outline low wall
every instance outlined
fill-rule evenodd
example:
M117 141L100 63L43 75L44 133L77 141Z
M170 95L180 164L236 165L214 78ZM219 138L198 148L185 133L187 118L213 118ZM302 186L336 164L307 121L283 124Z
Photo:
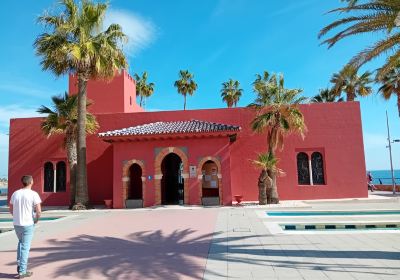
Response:
M393 190L393 186L391 185L375 185L376 189L382 191L391 191ZM400 186L398 185L396 185L396 192L400 192Z

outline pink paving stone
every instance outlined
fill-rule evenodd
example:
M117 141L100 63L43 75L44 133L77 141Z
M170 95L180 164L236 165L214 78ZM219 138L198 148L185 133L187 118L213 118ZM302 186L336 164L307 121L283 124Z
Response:
M218 209L201 209L194 210L131 211L106 213L100 217L88 217L88 221L85 225L65 231L52 237L40 240L40 236L33 241L30 255L29 266L35 276L28 279L202 279L206 263L210 243L214 230ZM0 278L14 279L16 252L1 252L0 257Z

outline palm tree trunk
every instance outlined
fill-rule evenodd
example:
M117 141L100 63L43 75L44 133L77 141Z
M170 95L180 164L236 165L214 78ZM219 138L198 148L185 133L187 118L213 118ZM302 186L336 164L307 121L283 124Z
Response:
M78 76L78 118L77 127L78 127L77 156L78 162L77 160L76 184L76 188L75 209L85 209L88 203L87 173L86 166L86 106L86 102L87 94L86 89L87 85L87 81L83 76Z
M142 107L142 103L143 97L140 93L140 107Z
M264 170L262 170L258 180L259 194L259 205L265 205L267 202L267 195L266 191L267 187L267 182L266 182L268 178L267 179L268 175L267 172Z
M276 172L269 169L268 174L271 179L271 187L268 194L269 195L268 199L270 204L278 204L279 202L279 197L277 189L276 176Z
M351 102L355 100L355 94L352 92L348 92L346 93L347 95L347 102Z
M186 93L184 96L184 110L186 110Z
M67 154L70 172L70 179L69 177L70 185L70 208L74 207L75 202L76 188L76 178L77 156L77 145L76 140L74 135L68 134L67 133L66 140L66 144Z
M398 92L397 95L397 103L399 116L400 118L400 92Z

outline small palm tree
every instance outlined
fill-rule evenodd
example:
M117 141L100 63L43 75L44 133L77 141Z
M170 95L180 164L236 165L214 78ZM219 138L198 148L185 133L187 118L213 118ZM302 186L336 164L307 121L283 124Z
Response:
M350 65L346 65L340 72L333 75L331 79L331 83L333 83L333 92L336 96L340 96L343 91L346 95L348 101L354 101L357 96L366 96L372 93L372 88L373 87L369 86L372 81L371 77L371 73L367 71L360 76L357 73L357 69Z
M353 57L349 63L355 68L358 69L363 65L372 60L382 55L388 55L386 62L379 70L378 75L382 76L392 69L397 64L400 57L400 31L399 33L400 19L399 15L400 9L400 0L366 0L362 1L352 0L345 0L342 2L349 2L346 6L332 10L328 13L336 13L339 18L322 29L319 34L319 38L326 36L330 31L340 29L337 33L322 42L330 48L343 39L352 36L365 34L372 38L386 34L383 38L374 43L373 45L366 48ZM339 16L343 14L349 14L345 17Z
M342 102L343 100L343 98L341 97L337 98L339 97L331 90L333 89L326 88L325 89L321 89L319 90L319 94L314 96L311 100L311 102L317 103L330 102Z
M382 95L385 100L389 100L392 96L392 95L397 96L397 103L399 115L400 117L400 63L397 67L393 68L383 76L382 77L378 76L377 75L376 81L381 84L381 87L380 87L378 92L382 94Z
M192 74L187 70L180 70L179 75L179 80L175 81L174 86L177 88L178 92L184 96L184 110L186 110L186 97L188 93L190 96L194 94L198 87L197 83L194 80L194 75Z
M261 205L270 204L272 201L272 197L277 196L277 194L273 194L273 182L274 184L273 176L273 172L277 174L283 172L277 168L278 159L276 159L272 153L259 153L257 160L252 161L255 166L262 170L258 179L259 195L259 204Z
M257 95L256 101L248 106L256 110L257 114L255 118L251 123L253 131L260 133L267 132L268 152L268 158L275 158L275 153L277 149L283 150L284 146L284 137L291 133L300 134L303 138L306 128L303 115L298 106L301 103L308 100L304 97L299 96L302 90L298 89L286 89L284 86L284 79L283 75L270 75L266 71L261 75L256 75L256 79L253 84L253 88ZM279 203L279 198L276 181L277 171L271 168L266 170L272 181L272 186L270 198L270 203ZM261 179L264 174L260 174ZM259 196L262 197L261 193Z
M134 77L136 81L136 95L141 97L140 98L140 104L138 104L142 107L144 99L151 96L154 92L155 83L147 83L148 74L145 70L140 77L136 72L134 75Z
M78 161L77 166L77 179L76 190L77 194L74 209L85 209L89 202L87 182L86 155L86 101L87 93L86 89L88 80L111 80L120 69L127 67L127 62L120 43L126 41L126 36L118 24L111 24L107 29L102 29L102 25L108 4L94 2L93 0L83 0L78 4L73 0L60 0L60 5L63 11L56 15L45 14L37 19L50 31L39 35L34 44L37 55L41 57L41 63L43 70L50 70L57 76L68 74L76 75L78 82L78 120L77 129L78 133L77 150Z
M239 100L241 96L243 91L240 87L240 85L239 81L230 79L226 82L222 83L221 96L223 100L223 101L227 103L228 108L230 108L234 106L236 107Z
M47 114L46 119L42 121L41 128L44 134L49 137L56 134L60 134L64 135L64 146L66 150L70 171L70 207L74 206L75 200L76 173L77 157L77 140L78 106L77 95L68 96L67 92L62 96L53 96L52 99L54 110L42 105L37 111L42 114ZM86 113L86 132L92 134L96 132L99 127L95 117L91 113ZM90 102L86 104L89 106Z

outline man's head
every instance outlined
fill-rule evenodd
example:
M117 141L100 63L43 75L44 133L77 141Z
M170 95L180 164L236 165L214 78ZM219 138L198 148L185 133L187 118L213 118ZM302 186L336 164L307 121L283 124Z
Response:
M33 184L33 177L30 175L24 175L23 177L22 175L21 181L24 187L31 187Z

